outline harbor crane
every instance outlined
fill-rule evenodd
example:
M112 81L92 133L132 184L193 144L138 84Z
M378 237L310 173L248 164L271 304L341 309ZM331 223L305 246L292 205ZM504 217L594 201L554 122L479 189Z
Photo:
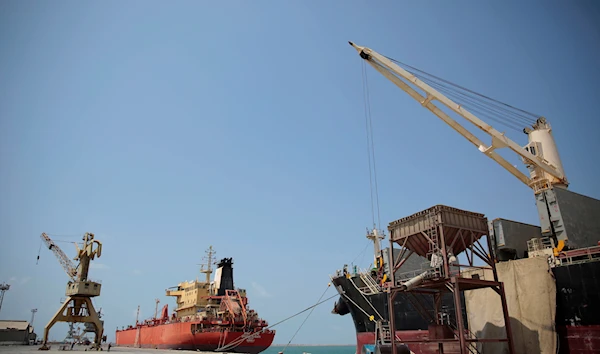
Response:
M49 332L53 325L57 322L80 323L90 324L94 327L95 337L93 348L99 351L103 336L103 324L98 313L94 308L92 298L100 295L101 287L100 283L88 279L90 261L97 257L101 257L102 243L94 238L94 234L90 233L86 233L83 237L83 247L80 249L76 242L77 256L73 259L80 262L76 267L73 263L66 255L54 242L46 233L42 233L41 238L47 247L52 250L61 265L69 277L66 289L66 299L58 310L46 326L44 330L43 343L39 350L49 350L47 344Z
M538 117L530 127L526 127L523 131L528 137L528 144L522 147L476 116L470 111L489 112L498 114L511 113L517 118L524 113L531 113L516 109L510 113L505 107L515 108L495 101L494 106L484 108L479 101L472 100L467 104L459 104L440 92L444 90L444 86L415 73L421 71L415 68L411 72L398 65L396 61L368 48L348 42L363 59L386 78L472 143L484 154L492 159L533 190L535 197L543 236L553 237L555 254L568 246L568 237L554 190L558 188L567 188L569 184L565 175L550 125L544 117ZM468 121L491 137L491 144L486 144L441 109L449 109ZM529 171L529 176L522 172L495 151L502 148L508 148L519 156ZM461 87L465 91L453 97L466 97L465 93L474 93ZM470 105L469 110L464 106ZM447 81L435 78L447 83Z

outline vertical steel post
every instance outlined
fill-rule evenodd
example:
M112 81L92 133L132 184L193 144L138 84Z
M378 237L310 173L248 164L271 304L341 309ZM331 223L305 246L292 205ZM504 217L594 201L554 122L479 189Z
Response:
M390 248L389 250L390 254L390 259L389 261L391 273L390 277L391 285L389 289L388 298L388 317L390 333L390 341L392 348L392 354L397 354L397 351L395 341L395 330L394 307L393 305L396 294L396 290L394 290L396 286L395 277L395 261L393 253L394 242L393 239L393 231L391 231L389 236Z
M490 261L490 265L493 271L494 281L497 282L499 281L498 278L496 267L495 251L493 248L491 240L489 235L486 236L487 241L489 256Z
M390 256L388 264L389 264L391 285L390 289L396 286L395 281L395 266L396 266L393 252L394 246L393 235L393 231L394 230L390 231L389 242L389 252Z
M500 282L499 292L501 299L505 324L506 334L508 342L509 348L509 354L514 354L515 352L512 334L512 328L506 300L506 297L504 289L504 284Z
M441 303L442 293L437 291L434 295L435 315L436 316L435 321L437 325L443 325L443 323L440 318L440 313ZM443 343L438 343L438 350L439 354L443 354L444 352L443 347Z
M460 288L458 280L455 276L452 278L453 288L454 289L453 294L455 305L455 312L457 323L460 346L461 350L460 351L461 354L467 354L468 352L466 348L465 334L464 329L462 314L462 310L460 298Z
M394 299L396 295L396 290L392 289L391 288L389 293L388 300L388 315L390 327L390 334L392 350L392 354L397 354L396 341L395 342L396 332L395 326L394 309Z

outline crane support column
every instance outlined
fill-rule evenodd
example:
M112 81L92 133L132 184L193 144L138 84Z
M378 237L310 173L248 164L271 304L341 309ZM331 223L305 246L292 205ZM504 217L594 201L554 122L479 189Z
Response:
M53 325L58 322L77 323L92 323L95 328L95 339L93 347L96 349L100 349L101 340L103 337L103 324L93 305L90 297L86 296L75 296L71 297L68 297L45 327L44 332L43 343L40 350L48 350L47 343L49 332Z

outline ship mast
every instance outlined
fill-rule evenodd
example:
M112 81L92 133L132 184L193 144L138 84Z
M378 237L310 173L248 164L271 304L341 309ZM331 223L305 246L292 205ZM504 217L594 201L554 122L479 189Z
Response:
M367 233L366 237L373 242L374 246L374 263L373 263L375 268L378 268L380 264L379 264L378 260L380 259L381 255L380 240L384 240L385 236L382 232L381 235L375 226L372 230L368 230Z
M158 306L160 302L160 299L156 298L155 301L156 302L155 311L154 319L156 320L157 318L158 310Z
M212 273L212 266L214 262L213 259L216 253L213 249L211 244L208 250L205 251L207 255L203 258L208 262L204 264L201 264L201 267L200 272L206 274L206 283L210 283L210 277Z

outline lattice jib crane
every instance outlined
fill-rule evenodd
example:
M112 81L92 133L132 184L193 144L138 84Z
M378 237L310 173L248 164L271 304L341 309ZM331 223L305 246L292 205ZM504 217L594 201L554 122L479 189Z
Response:
M522 147L476 116L471 111L505 114L510 117L509 113L515 118L520 118L529 113L488 98L494 105L489 107L484 107L474 99L465 104L459 104L439 91L443 91L458 99L466 97L464 93L470 93L487 98L456 85L453 86L463 89L463 93L453 94L440 84L449 82L416 69L409 71L397 64L398 62L371 49L348 42L358 52L359 56L385 77L471 142L484 154L494 160L522 182L534 190L543 234L555 236L558 250L563 248L568 239L564 225L560 221L561 217L554 193L552 188L567 188L568 184L550 126L544 117L537 117L531 126L522 130L528 135L528 144ZM476 126L491 137L491 144L487 145L441 109L449 109ZM529 171L529 176L522 172L495 151L502 148L507 148L519 155ZM416 76L417 71L441 81L430 80L424 75ZM508 108L514 109L509 112ZM523 121L516 121L517 124Z
M66 299L56 313L45 327L43 342L39 350L48 350L47 343L49 331L56 322L82 323L91 324L94 328L95 335L96 335L93 347L97 350L100 349L101 342L106 339L103 335L103 321L101 321L99 313L95 311L91 298L100 295L101 288L101 284L97 282L89 280L88 275L91 260L101 256L102 245L99 241L94 239L94 234L90 233L86 233L83 237L83 245L81 249L76 243L77 254L74 260L79 261L78 267L75 267L71 261L61 249L49 238L47 234L43 233L41 237L49 248L56 256L70 279L67 284L66 291Z

